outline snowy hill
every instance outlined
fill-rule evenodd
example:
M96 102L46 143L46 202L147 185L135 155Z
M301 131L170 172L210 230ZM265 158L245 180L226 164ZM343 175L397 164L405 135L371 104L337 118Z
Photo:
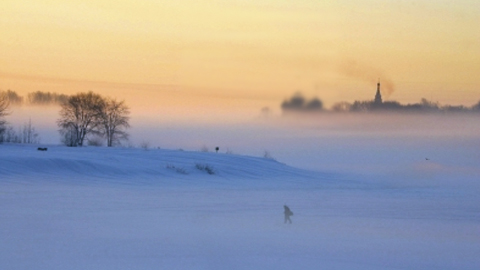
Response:
M218 183L225 183L236 186L248 183L266 184L273 180L275 185L301 184L305 181L320 185L331 183L334 176L330 174L317 173L291 167L271 159L230 154L206 152L196 152L177 150L126 148L103 148L93 147L72 148L61 146L49 146L47 151L38 151L35 145L6 145L0 145L0 174L4 180L23 178L38 181L78 179L80 178L103 179L108 182L116 181L129 184L160 183L165 185L183 183L199 184Z

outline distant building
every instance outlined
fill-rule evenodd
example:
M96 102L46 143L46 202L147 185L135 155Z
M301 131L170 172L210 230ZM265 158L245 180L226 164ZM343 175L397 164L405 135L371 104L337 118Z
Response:
M374 105L381 105L383 103L380 90L380 82L378 82L377 85L377 90L374 101Z

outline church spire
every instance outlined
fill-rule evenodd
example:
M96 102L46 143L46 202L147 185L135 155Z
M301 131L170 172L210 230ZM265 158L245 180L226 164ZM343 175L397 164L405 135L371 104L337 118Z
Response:
M380 89L380 81L378 81L377 86L377 90L374 101L374 104L382 104L382 99Z

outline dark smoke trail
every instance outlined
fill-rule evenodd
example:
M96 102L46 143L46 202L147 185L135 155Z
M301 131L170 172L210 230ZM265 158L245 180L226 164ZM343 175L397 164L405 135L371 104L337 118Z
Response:
M382 86L381 90L383 95L387 97L391 95L394 91L394 84L392 80L387 77L384 73L377 69L366 65L360 64L354 60L348 60L341 64L339 68L339 72L343 75L354 78L369 82L375 86L379 79Z

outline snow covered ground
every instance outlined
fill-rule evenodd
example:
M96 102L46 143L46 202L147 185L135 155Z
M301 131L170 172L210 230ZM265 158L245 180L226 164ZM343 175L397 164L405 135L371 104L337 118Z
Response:
M409 177L407 173L392 175L359 174L356 170L319 172L297 169L269 159L229 154L150 149L69 148L60 146L47 146L49 151L37 151L37 146L0 144L0 269L245 269L480 269L480 185L475 161L466 168L433 161L415 165L417 169L428 173ZM292 225L283 223L283 204L288 204L294 213ZM209 174L205 167L212 169L213 174Z

